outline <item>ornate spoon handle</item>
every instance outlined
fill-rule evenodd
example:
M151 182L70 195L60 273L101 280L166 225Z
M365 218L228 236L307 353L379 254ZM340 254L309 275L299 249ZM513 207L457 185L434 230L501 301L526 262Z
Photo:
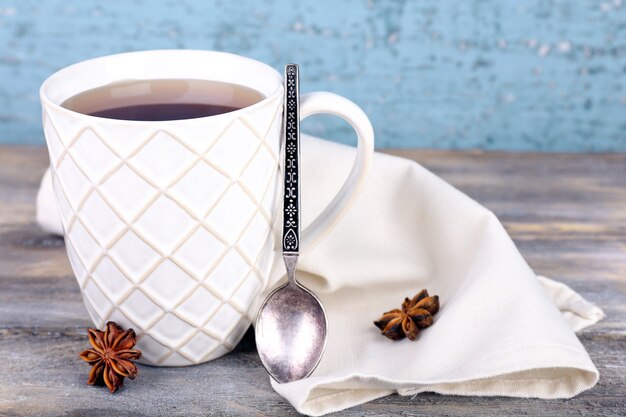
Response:
M285 154L283 210L283 239L282 243L283 255L298 255L300 243L300 202L299 183L300 179L299 164L300 149L299 138L299 70L297 65L288 63L285 67L285 88L284 113Z

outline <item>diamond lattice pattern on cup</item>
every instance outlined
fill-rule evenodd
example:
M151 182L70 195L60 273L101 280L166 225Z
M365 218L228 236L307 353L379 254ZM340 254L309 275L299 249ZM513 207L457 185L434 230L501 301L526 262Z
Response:
M74 161L67 154L59 163L55 169L55 173L58 178L61 188L68 198L67 199L74 212L79 208L80 204L87 193L91 191L92 187L91 183L87 177L82 173ZM69 222L69 219L64 219L68 222Z
M178 141L175 136L173 136L164 131L158 131L138 152L129 159L129 162L150 181L155 183L160 187L164 188L177 179L187 168L190 162L196 159L195 155Z
M178 314L187 321L199 328L208 321L221 305L221 301L217 298L208 290L201 286L199 287L180 304L177 308Z
M202 280L213 267L220 256L227 250L227 246L203 227L199 227L180 247L172 257L194 275L197 280Z
M83 294L86 302L91 308L95 312L99 319L97 322L101 322L104 318L108 316L112 308L112 304L109 300L98 287L96 283L92 280L89 280L83 289Z
M132 231L128 230L113 246L108 252L109 254L121 268L123 273L130 279L137 283L141 281L145 273L161 259L160 254Z
M65 150L65 147L61 141L47 113L43 114L44 123L43 125L47 143L50 154L51 163L54 165L58 162L59 157L62 155Z
M98 259L102 252L102 248L83 225L80 221L75 221L67 235L66 239L72 247L80 259L86 270L90 270L94 266L94 262Z
M257 211L252 220L237 243L237 245L244 253L251 264L254 264L258 257L265 243L271 236L272 230L271 225L266 217L259 211Z
M268 149L265 147L261 147L258 151L254 158L246 168L244 172L241 176L240 180L253 196L257 202L261 203L264 194L270 185L270 183L277 169L277 164L275 159Z
M167 313L160 318L158 322L153 325L150 331L154 338L160 342L174 348L180 345L190 338L195 332L195 328L185 321L178 318L175 314Z
M92 274L92 278L98 285L98 286L112 302L117 303L123 299L124 295L133 287L133 283L116 267L109 257L104 256L97 265Z
M219 167L229 175L231 179L236 179L252 158L261 144L262 138L257 137L256 133L239 120L235 119L233 123L223 132L216 142L207 153L207 157L213 165Z
M256 276L254 271L250 271L248 275L232 297L232 302L238 306L241 310L245 311L251 306L254 299L261 289L261 283L260 278Z
M87 128L81 132L69 149L69 153L80 167L81 171L85 173L92 183L96 184L117 165L122 161L105 145L92 129Z
M257 209L257 206L247 193L237 184L235 183L226 191L220 202L209 214L206 219L208 224L229 242L232 244L236 242Z
M122 216L126 222L130 222L134 220L148 204L158 194L158 190L151 185L132 170L127 165L123 164L104 181L99 187L99 191L104 197L117 211Z
M59 182L58 176L53 174L52 176L53 188L58 210L64 227L66 227L68 223L74 216L74 211L69 203L65 194Z
M68 115L68 113L51 108L46 109L47 116L46 118L50 120L50 125L53 126L58 135L61 142L67 150L75 140L85 128L84 121L78 119L72 115Z
M164 311L168 311L173 309L185 298L195 285L195 280L188 276L189 275L169 259L165 259L149 275L143 282L143 288L156 300L160 303Z
M282 108L279 104L280 100L281 99L277 98L264 106L260 106L249 110L243 117L243 119L247 125L253 127L258 134L259 137L267 136L272 133L276 133L272 136L278 138L278 133L276 132L271 132L270 129L280 128L281 120Z
M204 161L198 161L188 172L169 189L170 195L200 218L204 217L210 209L219 199L230 184L230 180L215 168Z
M236 249L232 248L228 252L212 270L208 277L204 281L215 293L220 295L224 299L228 299L240 285L250 269L249 265L246 261Z
M203 360L204 357L207 356L207 352L212 352L216 349L220 342L220 341L204 333L199 332L180 348L179 351L192 359L194 363L198 363Z
M196 224L196 221L175 202L171 198L161 195L146 209L141 216L135 223L135 228L153 244L159 247L164 252L168 254L174 249Z
M231 305L225 302L204 326L205 329L211 333L217 335L224 340L229 336L230 332L242 319L242 315Z
M126 225L97 192L92 192L88 197L83 205L77 215L85 226L103 247L113 240L116 235L126 228ZM99 214L95 217L93 213ZM84 215L88 213L91 215Z
M138 337L137 348L142 351L142 357L140 362L151 364L156 364L160 363L162 359L170 355L171 355L171 349L155 340L154 338L147 334L143 334L142 336Z
M139 289L135 289L120 306L120 310L131 320L140 327L136 330L144 331L149 328L158 318L162 316L162 308L151 300L144 292Z

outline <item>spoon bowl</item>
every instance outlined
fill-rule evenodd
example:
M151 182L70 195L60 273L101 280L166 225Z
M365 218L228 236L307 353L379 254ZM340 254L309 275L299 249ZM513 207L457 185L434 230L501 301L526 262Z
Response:
M321 358L325 347L326 337L326 317L323 307L315 295L305 288L296 283L290 282L274 290L263 303L256 324L257 347L262 363L273 378L280 383L295 381L305 378L315 369Z

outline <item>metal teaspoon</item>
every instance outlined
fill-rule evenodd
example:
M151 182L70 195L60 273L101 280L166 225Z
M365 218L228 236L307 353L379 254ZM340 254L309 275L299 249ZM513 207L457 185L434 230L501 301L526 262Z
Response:
M325 347L327 334L327 319L322 305L314 294L297 281L295 273L299 253L300 235L300 201L299 184L300 180L299 159L300 154L299 137L299 74L298 65L288 64L285 68L285 89L284 112L285 156L283 210L283 228L282 251L288 279L287 283L272 291L262 303L256 321L255 333L257 349L264 367L279 384L298 380L308 377L318 365Z

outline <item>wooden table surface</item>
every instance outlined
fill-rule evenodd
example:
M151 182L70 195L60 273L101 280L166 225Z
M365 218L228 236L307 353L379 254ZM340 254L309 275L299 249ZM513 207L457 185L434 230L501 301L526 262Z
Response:
M224 416L297 416L293 408L272 389L255 351L253 335L249 332L235 352L210 363L186 368L157 368L141 366L139 378L112 396L106 390L85 385L89 367L76 357L88 345L85 328L91 325L66 256L62 239L43 233L35 223L34 201L40 178L47 164L47 153L42 147L0 147L0 416L113 416L117 415ZM418 161L495 212L506 226L522 253L536 271L566 283L603 308L608 316L602 322L578 334L602 375L596 387L570 400L545 400L491 397L462 397L421 394L413 398L393 395L341 412L347 416L399 415L408 416L523 415L541 416L590 415L626 415L626 154L591 155L425 151L399 151L392 152Z

